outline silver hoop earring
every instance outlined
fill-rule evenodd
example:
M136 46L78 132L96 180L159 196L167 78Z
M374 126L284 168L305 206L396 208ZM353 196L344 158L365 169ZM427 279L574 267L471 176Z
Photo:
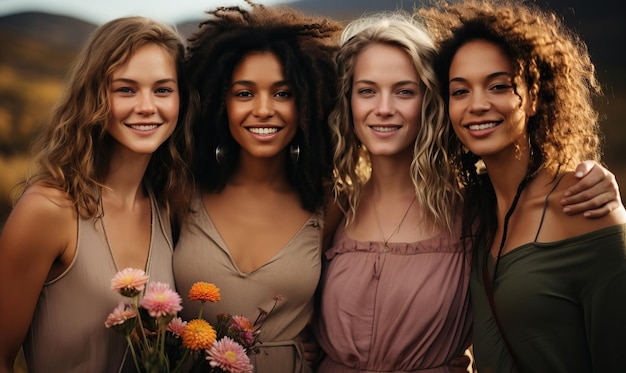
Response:
M297 143L294 147L294 144L291 144L290 147L290 156L293 163L295 165L297 164L299 159L300 153L300 149L298 144Z
M217 163L220 164L221 164L225 157L225 149L222 147L218 145L215 149L215 158Z

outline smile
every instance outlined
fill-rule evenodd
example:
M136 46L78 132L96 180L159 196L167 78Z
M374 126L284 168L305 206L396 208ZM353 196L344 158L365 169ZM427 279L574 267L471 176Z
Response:
M399 130L402 127L400 126L370 126L374 131L381 132L391 132Z
M130 128L134 130L141 131L150 131L155 129L159 126L156 124L138 124L136 125L126 125Z
M276 133L280 130L276 127L272 127L262 128L256 127L254 128L248 128L248 132L249 131L255 134L262 135L268 135Z
M475 131L489 129L497 126L500 123L494 122L490 122L492 123L475 124L467 126L469 130L473 130Z

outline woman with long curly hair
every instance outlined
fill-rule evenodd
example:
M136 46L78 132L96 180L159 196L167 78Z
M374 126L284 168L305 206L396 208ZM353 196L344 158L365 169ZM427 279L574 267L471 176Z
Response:
M127 346L123 336L105 328L103 323L112 308L123 299L110 289L110 280L119 270L129 267L144 269L154 280L173 284L171 219L182 219L188 211L189 182L187 162L191 149L191 130L188 118L193 100L182 70L185 51L183 41L172 27L141 17L128 17L110 21L95 30L78 56L69 74L65 92L35 145L35 166L30 176L23 182L20 194L0 238L0 348L1 372L12 372L13 362L22 342L29 372L55 372L118 371L122 368Z
M272 311L262 326L260 352L251 356L256 372L310 372L299 336L306 328L313 314L313 297L321 271L321 239L328 184L332 176L330 139L327 118L335 98L336 76L333 58L341 25L331 20L306 16L288 7L267 7L250 3L250 8L221 7L209 12L210 17L190 39L187 69L200 95L201 108L194 121L194 154L193 171L198 191L193 198L191 216L183 227L174 255L174 270L177 288L184 289L199 281L210 281L222 290L221 302L204 305L203 317L214 325L219 313L240 314L253 321L261 310ZM198 317L199 305L183 300L183 318ZM273 308L277 294L283 299Z
M601 91L586 45L553 14L528 3L512 1L476 1L468 0L423 11L430 30L440 43L440 56L436 64L455 137L451 138L451 150L465 189L464 234L471 242L476 265L470 280L474 315L474 350L479 372L549 371L554 372L623 372L626 326L626 212L622 205L598 219L562 215L560 202L566 190L575 183L574 166L583 159L600 160L598 116L592 101ZM474 166L480 159L485 167Z

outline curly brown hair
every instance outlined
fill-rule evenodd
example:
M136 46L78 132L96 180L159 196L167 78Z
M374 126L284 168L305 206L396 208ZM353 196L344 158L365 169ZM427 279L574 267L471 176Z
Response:
M543 10L531 3L512 0L468 0L459 2L443 3L438 7L421 9L420 13L439 46L437 71L440 81L447 82L449 69L453 57L460 46L474 39L485 39L498 45L508 56L513 63L515 75L514 88L523 83L528 87L530 96L537 98L537 114L529 119L528 131L533 149L543 159L543 167L553 173L572 169L580 162L587 159L599 160L601 155L599 125L599 115L593 104L593 99L603 93L584 41L563 23L554 13ZM455 137L451 151L455 155L461 154L462 145ZM447 84L442 84L442 95L448 104L449 93Z
M200 96L201 107L194 121L194 151L193 174L200 187L209 191L219 191L223 189L238 165L239 146L230 133L228 123L225 100L233 70L244 57L253 52L272 52L281 62L287 82L294 90L298 117L298 128L293 143L300 147L300 157L297 165L286 161L286 173L289 181L299 193L303 208L312 211L322 208L332 174L330 137L327 118L336 97L336 73L334 58L337 48L337 39L343 25L330 19L307 16L289 7L267 7L249 2L250 10L239 7L220 7L208 12L211 18L201 23L199 30L189 38L187 68ZM225 153L218 165L214 152L219 145Z
M143 178L145 186L151 188L159 202L171 212L173 217L182 218L188 211L191 184L188 164L191 154L191 132L190 117L195 100L183 70L185 52L183 40L172 27L144 17L123 17L103 24L92 33L69 70L64 93L53 110L50 120L33 144L35 162L31 173L18 189L16 198L22 195L27 187L36 183L63 190L69 197L81 216L86 218L96 216L104 179L108 171L111 153L112 138L106 131L105 124L110 115L109 86L114 71L127 62L137 49L149 44L156 44L169 54L176 63L180 101L178 123L174 132L153 154Z
M530 97L536 99L536 115L530 117L527 128L531 151L531 163L528 169L529 175L542 167L554 177L560 172L573 170L577 164L586 159L599 161L601 154L600 146L599 115L593 105L593 100L602 93L593 64L584 41L563 23L554 13L543 10L531 3L512 0L465 0L460 2L441 3L431 8L420 9L419 13L437 42L440 50L436 68L440 82L449 82L449 69L453 58L459 48L472 40L481 39L495 44L509 57L514 70L513 89L518 94L518 86L528 87ZM497 226L495 210L495 194L487 174L479 175L474 164L479 158L466 150L456 136L450 139L450 152L458 169L460 180L465 188L464 234L476 236L475 245L489 245ZM448 84L443 83L442 94L448 106L449 93ZM476 220L480 223L474 235L472 229Z

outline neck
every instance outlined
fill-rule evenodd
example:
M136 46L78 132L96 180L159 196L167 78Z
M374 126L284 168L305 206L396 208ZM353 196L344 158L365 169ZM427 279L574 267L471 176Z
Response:
M372 166L371 176L368 183L375 195L375 199L380 200L388 197L395 198L398 196L415 195L415 188L411 176L411 171L410 167L412 159L412 155L401 157L389 157L377 156L370 158Z
M244 152L242 152L237 168L234 174L228 182L228 184L235 185L249 185L255 187L259 187L266 186L271 189L278 188L284 188L289 186L285 169L286 156L282 153L276 157L266 158L262 158L254 157Z
M123 205L132 205L139 199L145 198L145 194L143 188L143 180L146 169L150 160L150 155L144 155L124 156L124 154L117 152L112 156L107 175L104 181L104 187L102 192L103 198L114 200Z

